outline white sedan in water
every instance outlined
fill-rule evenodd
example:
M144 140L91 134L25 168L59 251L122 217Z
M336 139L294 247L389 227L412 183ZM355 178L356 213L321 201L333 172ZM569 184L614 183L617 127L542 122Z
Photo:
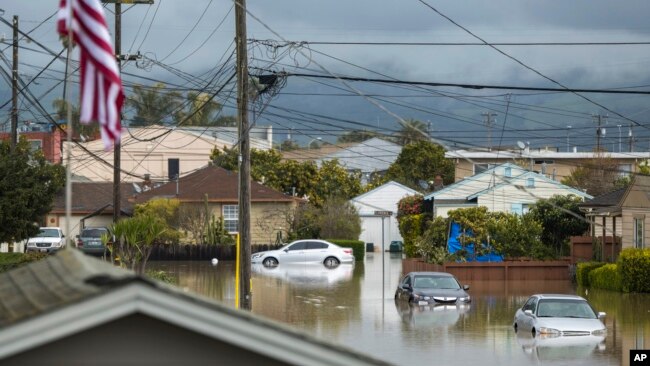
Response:
M522 307L516 311L513 325L516 332L529 331L536 335L555 336L605 336L607 331L601 319L605 317L605 313L601 312L597 314L585 299L579 296L572 295L538 294L530 297Z
M251 256L251 263L260 263L266 266L276 266L283 263L322 263L328 267L335 267L342 263L353 263L355 259L350 248L344 248L324 240L308 239L310 240L299 240L288 244L277 250L267 251L255 253Z

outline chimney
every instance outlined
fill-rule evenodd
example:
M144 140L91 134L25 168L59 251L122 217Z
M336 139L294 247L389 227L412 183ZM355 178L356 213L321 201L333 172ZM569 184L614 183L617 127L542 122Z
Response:
M436 175L434 179L434 188L433 186L434 191L444 188L444 184L441 175Z
M152 186L152 182L150 178L150 173L149 175L148 173L144 175L144 180L142 185L143 187L143 191L147 191L153 188Z

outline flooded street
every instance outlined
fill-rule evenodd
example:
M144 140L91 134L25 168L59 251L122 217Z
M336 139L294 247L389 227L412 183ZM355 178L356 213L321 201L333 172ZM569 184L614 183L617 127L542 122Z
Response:
M380 253L369 253L365 261L330 269L317 265L282 265L275 268L253 267L253 313L285 323L304 331L395 364L432 364L453 365L460 364L505 365L545 364L568 365L629 365L628 349L650 349L650 295L626 294L603 291L577 289L567 281L514 281L470 282L471 305L463 307L419 307L395 302L393 298L401 272L401 255L386 253L383 267ZM577 294L587 298L597 311L606 311L607 336L604 342L588 337L534 338L527 334L518 336L511 327L515 311L532 293L554 293ZM221 261L216 267L207 262L150 262L149 269L164 269L177 279L179 286L212 298L231 306L235 304L234 263Z

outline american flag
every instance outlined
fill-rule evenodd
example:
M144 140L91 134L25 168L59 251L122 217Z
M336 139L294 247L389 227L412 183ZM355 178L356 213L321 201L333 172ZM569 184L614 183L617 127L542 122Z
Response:
M103 9L99 0L60 0L57 25L59 34L63 37L67 37L69 33L68 25L71 24L74 44L78 45L80 49L81 76L80 81L81 87L80 122L86 124L96 121L100 124L101 135L106 150L110 149L114 143L120 143L121 131L120 114L124 99L122 85Z

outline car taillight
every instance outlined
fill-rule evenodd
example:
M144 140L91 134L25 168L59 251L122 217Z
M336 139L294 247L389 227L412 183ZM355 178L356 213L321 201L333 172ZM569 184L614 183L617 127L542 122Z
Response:
M352 249L343 249L343 252L347 254L352 254Z
M83 241L79 239L78 241L77 239L77 246L79 247L83 247Z

